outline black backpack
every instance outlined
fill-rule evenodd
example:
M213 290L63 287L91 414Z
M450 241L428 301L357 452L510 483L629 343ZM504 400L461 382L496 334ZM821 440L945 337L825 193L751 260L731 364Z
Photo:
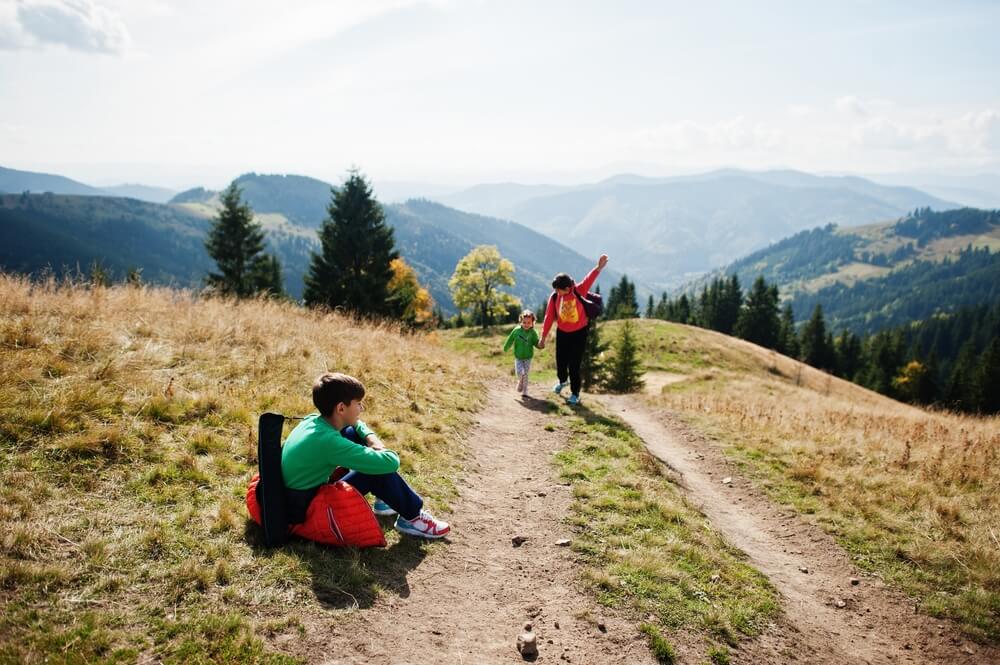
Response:
M574 285L573 293L582 303L586 314L589 320L595 320L603 314L604 310L603 296L599 293L591 292L587 292L586 296L581 295ZM558 293L553 292L550 299L554 301Z

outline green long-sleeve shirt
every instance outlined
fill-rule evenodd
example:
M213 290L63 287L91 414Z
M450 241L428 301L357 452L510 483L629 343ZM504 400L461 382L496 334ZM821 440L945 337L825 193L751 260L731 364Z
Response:
M282 447L281 466L284 483L287 488L299 490L310 489L327 482L334 469L339 466L364 473L377 475L395 472L400 467L397 453L387 450L375 450L347 439L316 412L304 418L291 432ZM373 433L364 422L359 420L355 429L362 439Z
M539 336L534 328L524 329L520 324L511 331L506 341L502 351L506 352L513 344L515 358L522 360L527 360L532 358L534 349L539 344Z

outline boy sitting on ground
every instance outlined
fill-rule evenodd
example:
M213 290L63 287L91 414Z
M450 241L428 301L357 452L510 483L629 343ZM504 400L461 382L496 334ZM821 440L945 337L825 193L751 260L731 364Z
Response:
M306 417L292 431L282 447L281 468L285 487L289 522L293 524L305 521L306 512L321 486L331 481L331 475L338 466L350 470L339 479L351 485L363 495L374 494L376 498L376 513L386 515L398 513L394 528L405 534L426 538L441 538L450 532L450 526L423 509L423 501L398 473L400 457L385 446L360 418L364 405L365 387L357 378L340 373L326 373L317 378L313 386L313 402L319 412Z

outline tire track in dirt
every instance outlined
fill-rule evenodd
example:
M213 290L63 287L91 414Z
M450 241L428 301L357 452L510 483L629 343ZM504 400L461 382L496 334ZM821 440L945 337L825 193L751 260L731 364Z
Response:
M538 638L539 662L655 664L645 639L634 624L601 607L578 585L579 563L570 548L555 546L557 539L574 537L564 521L572 499L569 485L560 483L550 462L551 455L566 444L568 434L559 428L557 416L546 416L544 399L519 399L507 384L491 386L488 401L469 437L464 475L458 482L460 497L453 504L454 514L447 517L453 528L448 540L407 573L403 593L385 590L373 607L311 625L304 640L314 646L299 655L317 663L395 665L440 662L455 664L523 662L515 643L524 623L530 621ZM520 534L529 539L515 548L511 539ZM543 428L550 423L558 425L551 433Z
M722 456L719 448L663 413L653 413L634 396L599 397L614 415L622 419L642 438L650 452L677 473L688 497L731 544L745 552L754 566L769 578L783 597L784 616L761 636L731 653L735 662L758 663L807 662L815 664L866 663L946 663L950 665L977 665L1000 662L1000 649L985 647L962 638L952 624L915 613L914 601L891 589L872 576L861 576L844 550L825 532L772 502L738 474L737 469ZM733 478L727 485L721 482L724 476ZM861 580L856 586L851 583L851 577Z

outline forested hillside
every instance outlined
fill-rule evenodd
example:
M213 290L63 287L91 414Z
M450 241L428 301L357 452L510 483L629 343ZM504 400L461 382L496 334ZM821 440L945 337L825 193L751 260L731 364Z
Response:
M780 289L784 299L792 304L798 322L807 318L816 304L821 304L832 328L848 328L858 333L871 332L969 305L993 302L1000 294L996 286L1000 281L1000 211L968 208L938 212L922 207L893 222L845 230L832 225L803 231L744 258L712 276L736 275L742 284L749 284L760 275ZM692 292L710 280L705 280L688 288Z

